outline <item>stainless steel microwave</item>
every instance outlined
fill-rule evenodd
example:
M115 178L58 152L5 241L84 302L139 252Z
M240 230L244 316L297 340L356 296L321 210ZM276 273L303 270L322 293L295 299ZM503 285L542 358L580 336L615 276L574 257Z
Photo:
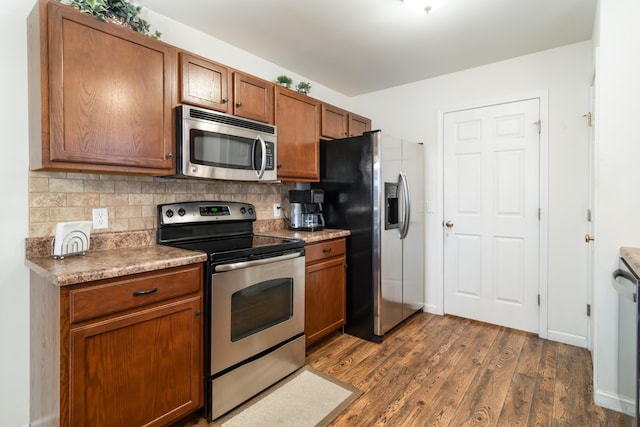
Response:
M277 181L277 128L272 125L193 106L181 105L176 109L177 127L177 154L176 163L178 175L187 177L245 181Z

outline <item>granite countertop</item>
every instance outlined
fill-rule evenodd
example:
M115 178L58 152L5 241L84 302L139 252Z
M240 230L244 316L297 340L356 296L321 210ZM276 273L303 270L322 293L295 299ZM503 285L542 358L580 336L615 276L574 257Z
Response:
M638 275L640 276L640 248L621 247L620 254L634 271Z
M90 250L83 256L68 256L63 259L54 259L51 255L51 238L28 238L26 246L26 265L33 271L55 285L64 286L152 271L203 262L207 261L207 255L203 253L154 244L155 234L152 230L126 233L103 233L92 237ZM347 230L328 229L312 232L277 229L256 231L256 234L300 239L308 243L344 237L351 233Z
M307 243L311 243L345 237L351 234L349 230L333 229L325 229L318 231L300 231L285 229L277 229L279 230L268 231L264 231L256 234L279 237L300 239Z
M55 259L51 256L29 257L25 261L29 268L55 285L63 286L151 271L203 262L207 260L207 255L203 253L154 244L147 246L140 246L101 250L89 250L85 256L68 256L63 259Z

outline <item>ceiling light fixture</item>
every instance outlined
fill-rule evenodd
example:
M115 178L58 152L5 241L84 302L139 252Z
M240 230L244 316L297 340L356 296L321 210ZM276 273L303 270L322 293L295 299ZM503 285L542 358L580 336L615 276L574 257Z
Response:
M402 0L406 7L412 11L416 13L429 13L437 9L443 5L448 0Z

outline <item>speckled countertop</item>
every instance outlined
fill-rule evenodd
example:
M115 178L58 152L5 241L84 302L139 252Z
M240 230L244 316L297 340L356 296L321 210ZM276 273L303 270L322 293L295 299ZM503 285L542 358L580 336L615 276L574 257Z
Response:
M622 247L620 249L620 254L627 262L637 275L640 275L640 248Z
M151 230L124 233L103 233L92 236L90 249L85 256L69 256L62 259L54 259L51 255L51 238L26 238L26 265L33 271L55 285L64 286L152 271L207 261L207 254L155 244L155 232ZM256 234L301 239L308 243L344 237L350 234L348 230L327 229L315 232L293 231L286 229L269 230L256 230Z
M127 247L118 249L96 250L89 250L85 256L69 256L62 259L54 259L50 256L42 257L27 258L26 263L29 268L55 285L64 286L139 273L192 264L206 261L207 257L204 253L191 251L154 244L147 246Z
M351 234L349 230L331 229L325 229L318 231L308 232L310 231L297 231L286 229L280 229L278 230L266 231L258 233L257 234L280 237L300 239L307 243L311 243L345 237Z

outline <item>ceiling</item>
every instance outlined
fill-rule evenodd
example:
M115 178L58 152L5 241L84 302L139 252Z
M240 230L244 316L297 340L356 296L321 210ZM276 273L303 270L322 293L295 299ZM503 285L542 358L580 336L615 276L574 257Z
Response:
M591 39L597 0L450 0L445 5L429 14L414 14L398 0L136 0L145 7L203 32L348 96L358 95L564 45Z

